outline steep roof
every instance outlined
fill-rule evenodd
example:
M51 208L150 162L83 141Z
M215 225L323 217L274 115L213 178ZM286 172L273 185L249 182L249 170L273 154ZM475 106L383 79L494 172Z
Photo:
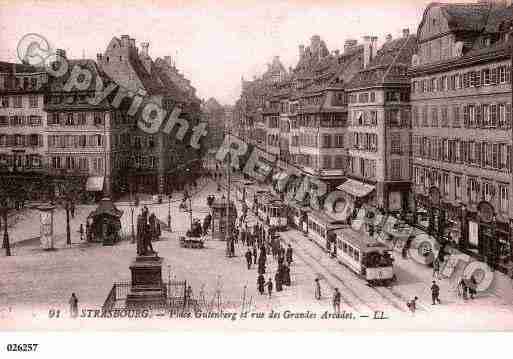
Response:
M458 3L454 4L440 4L443 12L447 19L449 26L452 31L462 30L467 31L482 31L484 28L492 5L485 3Z
M409 82L409 78L407 74L407 69L411 63L411 59L417 50L417 45L416 36L412 35L386 42L378 51L375 57L366 68L362 70L356 75L352 79L347 86L347 88L357 88L380 85L386 83L405 83Z
M88 88L78 92L92 92L96 91L96 83L101 80L104 88L106 88L111 80L106 74L102 72L95 61L91 59L68 59L68 69L67 73L59 77L50 77L49 84L49 91L52 93L66 93L70 95L66 98L61 100L60 103L56 104L51 101L45 104L45 110L56 110L89 108L106 109L111 108L107 99L103 99L101 103L97 105L92 105L87 102L83 103L79 102L77 96L77 89L73 89L69 92L64 88L75 66L79 66L82 70L88 70L91 74L91 80Z
M144 88L147 91L148 95L152 95L161 94L165 91L163 83L154 71L148 72L139 57L140 56L128 56L130 64L136 73ZM153 68L153 60L152 63L152 70Z

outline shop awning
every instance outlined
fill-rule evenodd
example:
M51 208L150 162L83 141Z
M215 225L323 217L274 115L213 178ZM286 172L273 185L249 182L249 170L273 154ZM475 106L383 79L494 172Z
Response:
M371 193L373 191L375 187L355 180L348 179L348 180L336 188L339 190L359 198L364 197Z
M99 176L97 177L89 177L87 180L86 187L86 191L93 192L99 192L103 190L104 182L104 178L103 176Z

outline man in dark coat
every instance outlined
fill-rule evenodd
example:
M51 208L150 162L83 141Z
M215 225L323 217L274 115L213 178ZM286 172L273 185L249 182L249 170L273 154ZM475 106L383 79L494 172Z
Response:
M252 254L250 249L248 248L245 254L245 256L247 263L248 270L252 269L251 268L252 260Z
M234 241L235 243L233 236L230 240L230 256L233 257L235 256L235 248Z
M284 285L290 286L291 284L290 273L290 269L287 265L283 265L282 268L282 281Z
M439 304L441 303L439 296L440 289L438 285L437 285L435 281L432 281L431 291L432 293L432 305Z
M260 250L261 252L261 256L266 257L267 253L265 245L262 245Z
M287 249L286 252L286 260L288 264L289 267L293 261L293 251L291 245L289 244Z
M257 263L257 255L258 257L257 249L255 245L253 245L253 259L255 266Z
M262 296L264 294L264 290L265 282L264 276L261 274L260 273L257 279L257 283L258 291Z
M266 285L267 287L267 289L268 293L270 299L272 295L273 285L272 280L270 277Z
M277 292L281 292L283 290L282 283L282 273L281 275L280 271L277 271L275 275L276 290Z
M262 275L266 272L265 263L259 262L258 265L258 273Z

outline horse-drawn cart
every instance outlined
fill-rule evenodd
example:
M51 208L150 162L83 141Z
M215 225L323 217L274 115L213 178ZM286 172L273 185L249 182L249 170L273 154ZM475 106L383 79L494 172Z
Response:
M204 242L201 237L199 238L180 236L179 240L180 242L180 246L184 248L200 248L198 249L204 248Z
M185 236L180 236L179 239L181 247L186 248L204 248L204 241L202 236L203 232L199 220L195 219L192 224L192 228L186 232Z

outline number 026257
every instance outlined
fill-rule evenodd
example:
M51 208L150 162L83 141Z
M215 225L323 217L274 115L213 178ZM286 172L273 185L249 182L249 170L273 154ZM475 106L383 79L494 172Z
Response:
M36 351L38 347L38 344L7 344L6 348L8 352L25 352Z

